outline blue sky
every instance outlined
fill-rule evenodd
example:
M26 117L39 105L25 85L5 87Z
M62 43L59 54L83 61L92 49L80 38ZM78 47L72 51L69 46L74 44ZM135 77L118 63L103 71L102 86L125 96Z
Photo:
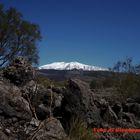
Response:
M38 45L40 58L40 65L57 61L78 61L87 64L95 65L99 66L108 67L113 66L116 61L121 60L128 56L129 57L133 57L134 63L140 63L140 0L1 0L7 9L10 6L15 7L22 13L25 19L33 22L39 24L43 39Z

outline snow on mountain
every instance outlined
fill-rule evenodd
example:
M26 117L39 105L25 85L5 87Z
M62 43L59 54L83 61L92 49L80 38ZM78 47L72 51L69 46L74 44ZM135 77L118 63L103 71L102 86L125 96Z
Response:
M88 71L105 71L109 69L107 69L95 66L87 65L77 62L68 62L70 63L62 62L55 62L50 64L44 65L39 67L39 69L47 69L62 70L73 70L74 69Z

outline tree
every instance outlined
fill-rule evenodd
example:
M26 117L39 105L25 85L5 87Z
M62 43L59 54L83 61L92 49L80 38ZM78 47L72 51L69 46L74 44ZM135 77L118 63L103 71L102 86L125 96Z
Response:
M122 62L122 67L126 73L127 71L128 73L133 72L133 69L134 67L132 63L132 58L131 57L127 57L125 61Z
M135 66L135 70L136 74L140 74L140 64L139 64Z
M37 46L37 42L41 40L41 36L39 28L39 26L23 19L22 14L19 12L14 8L10 8L7 10L4 9L2 4L1 6L0 4L0 66L2 66L8 63L16 57L19 56L21 56L28 60L30 63L34 64L38 64L38 59L39 59Z
M130 57L125 57L127 58L123 61L118 61L113 68L114 71L119 72L133 73L135 73L135 67L132 62L133 59Z
M118 61L113 68L114 71L119 72L121 71L121 67L122 65L120 61Z

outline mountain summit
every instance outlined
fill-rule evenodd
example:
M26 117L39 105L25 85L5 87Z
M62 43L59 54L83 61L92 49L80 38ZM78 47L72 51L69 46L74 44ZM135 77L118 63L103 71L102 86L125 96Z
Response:
M39 67L39 69L47 69L62 70L73 70L74 69L88 71L105 71L109 69L107 69L95 66L87 65L77 62L68 62L70 63L62 62L55 62L50 64L44 65Z

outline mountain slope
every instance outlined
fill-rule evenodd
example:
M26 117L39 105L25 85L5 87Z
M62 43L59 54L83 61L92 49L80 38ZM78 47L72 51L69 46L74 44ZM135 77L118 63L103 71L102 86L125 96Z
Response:
M107 69L95 66L87 65L77 62L68 62L70 63L62 62L55 62L50 64L44 65L39 67L39 69L47 69L62 70L73 70L74 69L88 71L105 71L109 69Z

